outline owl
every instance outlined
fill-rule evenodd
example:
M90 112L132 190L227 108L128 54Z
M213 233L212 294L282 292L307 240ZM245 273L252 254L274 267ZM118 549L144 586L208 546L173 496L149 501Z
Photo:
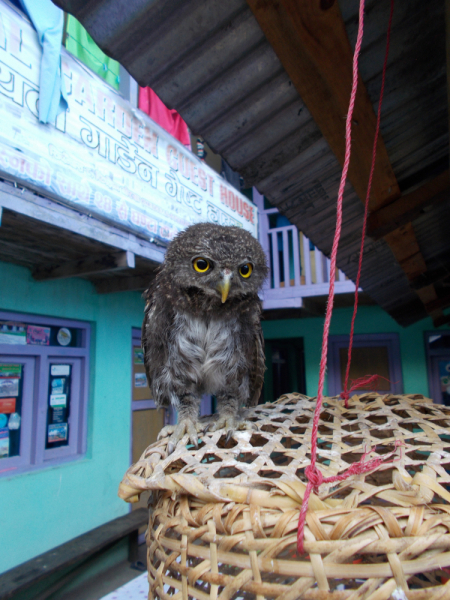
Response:
M178 412L178 425L164 427L159 437L169 437L168 452L172 452L178 442L187 433L192 444L198 446L198 433L205 430L199 419L200 400L203 394L213 394L217 397L218 417L212 425L213 430L226 428L227 440L236 429L250 428L243 418L243 408L257 404L263 383L265 365L263 336L260 323L261 305L258 293L268 272L265 254L260 244L249 232L235 226L222 226L209 223L199 223L189 227L177 235L168 247L164 262L148 290L144 294L146 301L145 314L142 329L142 341L147 379L158 407L173 406Z

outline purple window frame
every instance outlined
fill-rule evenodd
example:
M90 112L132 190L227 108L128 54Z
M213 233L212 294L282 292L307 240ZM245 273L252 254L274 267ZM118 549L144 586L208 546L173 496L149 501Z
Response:
M37 469L82 457L86 453L87 441L87 420L89 373L90 341L91 325L82 321L54 318L38 315L0 311L0 321L16 321L39 325L50 325L62 327L76 328L82 331L81 347L58 347L52 346L0 344L0 360L25 364L23 389L20 456L0 459L0 477L7 476L19 472ZM48 392L50 364L71 364L71 399L69 441L68 445L46 449Z
M401 364L400 343L398 334L394 333L387 333L385 334L359 334L354 336L353 347L364 347L371 346L376 347L385 346L388 348L389 368L389 377L391 384L390 390L382 393L398 394L403 393L403 381ZM342 348L348 348L349 339L349 335L337 335L329 337L328 352L328 396L336 396L342 392L340 377L340 371L339 350Z

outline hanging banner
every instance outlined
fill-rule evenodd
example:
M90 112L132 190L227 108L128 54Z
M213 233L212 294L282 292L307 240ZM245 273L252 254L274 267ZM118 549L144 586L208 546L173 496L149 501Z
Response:
M62 68L70 109L58 117L54 125L38 123L39 80L41 51L35 30L22 14L0 0L0 152L0 173L63 203L151 240L170 241L176 233L193 223L203 221L243 227L257 237L257 214L256 207L195 155L155 123L143 112L135 109L101 79L63 49L62 54Z

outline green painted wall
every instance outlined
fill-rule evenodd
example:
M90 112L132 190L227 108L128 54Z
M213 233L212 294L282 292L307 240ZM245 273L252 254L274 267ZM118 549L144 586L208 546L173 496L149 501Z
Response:
M128 512L129 506L117 497L118 485L130 461L131 329L141 325L144 304L138 292L98 295L88 281L74 279L36 283L27 269L0 262L0 309L56 317L89 321L92 327L90 395L89 399L87 453L83 459L26 473L0 477L0 573L76 536Z
M428 318L406 328L401 327L386 313L381 308L374 306L361 306L358 311L355 327L355 334L376 333L398 333L400 342L404 393L419 393L429 396L424 337L424 331L434 331L432 321ZM265 339L277 339L303 337L304 343L306 382L306 394L314 397L317 393L319 364L321 351L323 324L323 318L308 318L306 319L293 319L262 322ZM352 308L334 309L330 332L331 335L349 335Z

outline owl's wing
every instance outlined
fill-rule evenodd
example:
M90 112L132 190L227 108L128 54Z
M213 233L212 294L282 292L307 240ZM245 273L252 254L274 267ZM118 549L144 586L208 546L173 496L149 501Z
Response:
M248 406L256 406L260 397L262 388L264 381L265 364L264 341L258 313L255 319L254 326L254 330L255 336L254 340L253 359L250 372L250 397Z
M162 406L167 404L167 399L159 398L155 390L152 389L153 380L152 373L160 371L162 367L166 362L167 345L166 338L170 329L170 317L167 310L164 309L158 301L158 295L153 285L145 293L146 302L142 327L141 343L144 354L144 362L148 385L152 393L153 399L158 407Z
M156 306L153 296L148 292L151 290L147 290L146 295L146 303L144 313L144 317L142 325L141 338L141 343L144 354L144 362L148 385L151 391L152 385L152 380L149 369L149 356L151 351L148 331L151 327L152 321L154 319Z

